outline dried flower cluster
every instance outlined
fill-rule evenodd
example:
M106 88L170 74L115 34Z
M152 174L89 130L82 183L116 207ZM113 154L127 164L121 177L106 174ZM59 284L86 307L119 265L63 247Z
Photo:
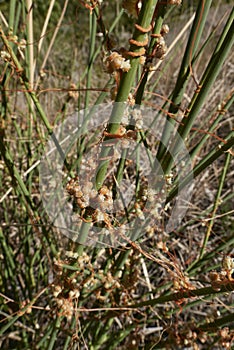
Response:
M3 50L4 51L1 51L0 55L2 60L4 60L6 62L10 62L11 61L11 57L9 53L8 52Z
M168 343L170 344L170 341L175 342L178 346L182 347L186 346L186 349L190 349L199 350L200 348L199 344L206 344L208 339L207 333L202 331L198 330L195 324L191 324L186 327L178 327L178 325L170 327ZM224 327L218 331L219 340L217 342L222 348L228 350L232 349L233 344L234 340L234 331L229 329L228 327ZM170 350L170 347L165 347Z
M222 262L222 268L220 272L215 271L211 271L209 275L212 287L214 288L212 289L219 291L221 288L221 286L229 284L230 282L234 282L234 257L233 257L229 255L225 255Z
M155 57L159 59L164 59L165 55L167 51L167 47L164 36L169 33L169 27L167 24L163 24L161 29L160 34L152 34L152 37L156 37L157 39L156 43L153 50L152 54L149 58L148 61L150 61L150 57L151 58Z
M106 72L113 75L115 79L115 83L116 83L111 90L111 99L114 100L116 96L122 72L127 72L129 71L131 67L130 60L129 60L122 56L122 54L115 51L110 53L110 55L106 56L103 61L105 69Z
M158 58L159 59L163 59L165 56L167 50L167 46L165 42L165 40L163 36L160 36L157 41L157 43L155 49L154 57Z
M113 204L112 191L107 188L107 186L103 186L98 192L93 187L92 182L86 181L82 187L78 177L77 176L69 181L66 187L68 193L73 199L73 204L74 208L77 207L84 211L80 212L80 216L83 220L88 221L95 223L100 223L105 226L109 227L111 226L111 222L107 211L111 211L113 208Z
M101 244L112 245L126 243L126 238L130 238L136 225L141 224L139 231L143 234L147 233L152 234L151 226L155 227L164 225L162 216L167 186L171 186L171 175L165 180L162 175L156 178L159 183L156 189L150 179L154 174L152 167L146 156L147 149L140 142L138 146L142 148L142 155L140 159L136 159L136 148L142 136L144 112L141 108L132 108L126 104L122 122L115 134L108 133L108 127L103 130L101 138L87 158L84 157L80 165L80 174L69 180L66 186L66 198L70 213L70 221L74 234L74 239L79 239L78 231L82 222L89 222L89 232L86 241L87 245ZM102 187L97 191L94 185L95 177L95 173L94 169L98 168L100 160L102 161L109 160L108 165L108 174ZM116 172L120 157L124 148L128 148L129 159L125 159L125 172L123 176L123 181L117 182L113 176ZM102 147L108 147L108 154L102 158L99 157L99 153ZM139 188L136 182L136 171L139 170ZM147 134L147 141L151 136ZM136 161L139 165L137 170Z
M232 349L233 349L234 337L234 331L229 329L228 327L225 327L219 330L220 339L220 342L222 347L227 350Z
M66 271L64 273L63 264L67 264L70 262L67 260L61 260L59 259L54 261L55 270L56 276L51 286L52 292L58 308L58 313L64 316L70 321L72 317L74 312L74 301L77 301L80 295L80 289L77 283L77 279L74 277L69 277Z
M100 303L111 302L114 307L118 303L128 303L136 289L140 276L137 262L139 259L139 254L132 251L129 256L126 262L127 270L120 269L117 273L113 273L115 266L109 266L108 272L104 270L102 264L105 263L103 251L100 252L100 256L96 259L95 263L91 263L91 258L85 251L81 256L71 251L65 251L66 257L63 259L58 259L54 261L54 269L55 277L51 287L54 298L57 308L56 313L65 317L70 321L76 311L77 302L81 294L84 296L90 295L89 302L90 306L98 300ZM63 267L74 263L78 270L70 275L69 270ZM116 289L120 289L121 300L115 301L116 295Z
M147 183L147 179L142 178L141 186L137 196L134 196L134 185L124 193L124 203L121 196L114 199L113 196L113 184L103 186L97 191L93 188L93 184L89 181L81 183L81 182L77 176L69 181L66 187L69 197L72 201L74 215L73 220L74 224L79 224L81 220L88 222L93 226L107 229L113 231L118 227L118 235L124 238L128 235L128 230L125 224L127 219L126 212L129 208L128 219L134 220L139 219L144 222L148 217L149 223L145 228L146 232L150 226L150 221L154 222L154 225L162 219L163 193L162 191L159 192L150 188ZM133 165L131 161L126 161L126 168L130 173L134 174ZM112 145L113 139L111 139L109 145ZM109 234L107 231L105 234Z
M130 61L125 59L122 55L117 52L112 52L110 55L104 58L104 62L106 70L110 75L116 71L128 72L130 69L131 68Z
M74 99L72 100L77 101L79 97L79 93L77 89L76 84L72 83L70 85L70 90L69 88L68 94L69 98Z
M167 24L163 24L161 28L160 34L163 36L164 36L169 33L169 26Z
M21 57L21 58L25 59L23 51L25 50L27 43L25 39L20 39L22 40L18 41L18 36L16 35L14 35L12 31L9 31L7 38L9 42L11 42L17 45L17 48L19 53ZM2 50L0 53L0 57L6 62L11 62L11 57L9 53L5 50Z

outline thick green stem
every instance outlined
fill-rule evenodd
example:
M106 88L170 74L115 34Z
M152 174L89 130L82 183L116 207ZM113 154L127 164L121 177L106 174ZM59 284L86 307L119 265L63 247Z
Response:
M127 72L123 73L116 98L107 128L108 133L115 134L118 130L125 108L124 102L126 102L134 82L137 73L137 69L139 65L139 57L130 57L131 69ZM150 26L157 2L156 0L151 0L147 1L144 1L140 12L139 17L137 24L143 28L147 28ZM100 163L99 170L96 177L96 188L100 189L105 179L105 178L109 163L108 161L104 161ZM147 35L139 31L136 27L133 36L133 40L140 42L144 41L146 39ZM108 155L111 149L110 147L103 147L101 154L101 158L106 158ZM135 53L139 52L139 47L133 44L131 44L129 51Z
M15 21L15 14L16 4L16 0L10 0L10 4L9 19L9 28L14 30L12 31L15 32L15 27L14 29Z

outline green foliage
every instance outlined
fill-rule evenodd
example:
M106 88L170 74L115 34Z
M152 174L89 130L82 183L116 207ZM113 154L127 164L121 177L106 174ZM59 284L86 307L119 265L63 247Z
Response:
M233 120L233 71L234 11L228 1L188 1L178 6L155 0L144 1L139 12L134 5L130 16L127 11L132 1L125 2L115 1L55 1L52 11L48 16L49 3L41 0L34 1L30 12L26 9L31 2L11 0L8 5L0 0L1 73L0 84L0 298L0 345L2 349L54 349L58 350L85 349L209 349L232 348L234 335L232 294L234 287L233 231L233 147L234 143ZM67 153L61 172L62 187L66 193L66 201L73 209L75 241L70 239L68 233L51 220L41 200L41 193L39 168L42 156L50 160L46 147L49 138L60 157L64 157L63 143L53 133L57 125L66 120L76 111L86 108L81 135ZM192 198L186 197L184 201L188 209L179 225L170 232L165 230L176 205L176 199L182 188L191 182L195 178ZM146 111L150 107L154 112L152 124L147 125L147 114L135 124L124 122L127 104L134 119L134 101ZM176 167L174 156L180 151L181 143L186 147L193 167L183 178ZM94 113L103 102L110 105L107 124L98 126L92 134L87 127L98 115ZM93 226L99 233L103 228L109 232L108 241L103 240L104 248L85 246ZM148 164L155 177L163 178L165 185L156 182L157 192L150 193L144 172ZM132 142L136 145L131 154L135 157L133 162L128 160L130 147L122 149L120 159L114 157L120 143ZM48 173L48 200L56 199L59 187ZM129 187L134 186L134 196L127 205L119 186L127 180L126 194ZM114 197L121 205L120 214L110 212ZM163 125L161 140L155 140L154 134L158 122ZM138 225L128 234L124 227L137 221ZM87 172L83 186L79 176L83 168ZM93 168L92 161L99 158L99 170ZM151 195L153 204L149 210L145 203ZM96 170L95 186L90 188L91 178ZM165 192L166 206L161 206L161 195ZM158 214L158 222L150 220L153 212ZM51 169L56 168L58 159L52 159ZM114 228L118 232L117 241L111 236ZM157 163L162 168L163 176L158 172ZM194 11L196 15L186 27ZM93 208L90 203L95 203L99 208ZM142 144L147 151L143 155Z

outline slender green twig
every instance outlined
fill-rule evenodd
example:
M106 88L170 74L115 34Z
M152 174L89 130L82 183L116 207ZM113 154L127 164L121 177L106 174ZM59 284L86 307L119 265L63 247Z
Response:
M177 183L175 186L170 192L167 198L167 203L171 201L176 195L178 193L178 189L183 189L186 185L190 183L192 179L196 177L203 171L211 164L223 154L228 151L233 147L234 143L234 139L233 135L232 137L230 136L234 134L234 132L230 133L224 144L221 144L208 153L195 167L183 178L179 185Z
M234 314L232 313L225 316L221 317L220 317L216 319L212 322L208 322L201 324L198 326L200 330L205 331L216 331L218 328L226 326L229 324L234 322Z
M211 88L233 44L234 40L234 9L230 14L229 18L225 27L229 29L225 31L225 39L222 35L218 43L205 72L204 73L199 86L195 93L190 105L192 106L187 115L183 119L179 126L178 131L179 136L176 137L173 146L172 146L175 153L180 149L181 136L184 140L190 131L195 120L203 104L206 99ZM171 168L173 160L170 154L168 151L163 160L162 165L165 172L168 172Z
M173 92L172 101L169 108L169 113L175 114L177 113L183 97L191 72L193 60L201 38L212 1L210 0L208 1L200 0L197 9L196 14L190 33L185 51L183 57L179 73L178 74L177 81ZM167 123L165 128L163 132L162 139L158 149L157 158L159 161L165 154L172 130L175 125L175 121L172 121L172 123Z
M206 246L208 242L213 225L215 220L213 219L216 213L219 206L220 206L221 202L220 198L224 184L225 179L229 166L231 159L231 155L232 154L228 153L226 155L225 163L223 167L222 173L220 179L218 189L213 206L212 214L211 219L208 225L207 229L202 246L200 253L199 259L201 259L203 256L205 252Z
M31 98L43 122L52 138L59 153L64 161L65 166L69 169L69 166L59 143L53 133L53 130L47 117L37 97L35 92L31 90L31 87L28 80L26 76L23 68L20 63L11 47L7 38L3 31L1 25L0 27L0 35L9 53L12 60L14 66L16 70L19 75L20 82L24 85L26 90L25 93L30 95Z
M157 15L152 33L155 36L160 35L160 33L163 23L165 15L167 12L167 4L163 3L159 3L157 6ZM136 104L140 106L142 99L146 85L148 78L149 70L147 67L143 72L142 74L141 81L136 94ZM151 60L150 58L153 53L154 46L156 45L157 41L156 37L152 37L147 52L147 59L146 65L148 65Z
M228 95L227 99L220 105L216 109L214 113L215 115L217 112L217 116L212 124L204 135L199 141L196 146L194 146L192 150L190 152L190 158L194 160L194 158L204 146L205 143L209 137L212 137L212 133L222 120L229 109L233 104L234 100L234 90L232 90Z
M193 298L197 297L201 297L209 295L217 295L227 293L228 291L230 292L234 290L234 284L230 282L231 283L224 286L220 286L220 290L219 291L215 290L211 287L205 287L193 290L190 290L173 293L174 294L163 295L157 298L137 303L130 305L130 307L135 308L146 306L154 306L158 304L174 301L179 301L185 299Z
M89 89L91 86L91 81L93 64L94 60L95 48L96 35L97 27L97 20L95 14L91 12L90 15L90 36L89 55L88 61L87 68L88 66L87 78L87 82L86 86L87 88L85 102L85 108L87 108L89 104L89 98L90 93Z

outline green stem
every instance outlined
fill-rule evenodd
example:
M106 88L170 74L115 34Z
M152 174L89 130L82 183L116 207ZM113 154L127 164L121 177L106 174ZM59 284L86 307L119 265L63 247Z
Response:
M208 138L212 135L212 133L219 124L228 110L232 105L234 101L234 90L229 93L228 101L223 103L221 109L219 106L217 109L215 113L217 113L218 114L215 120L208 130L206 134L199 140L198 144L194 147L190 153L190 158L193 159L200 151L206 142Z
M133 57L135 58L130 58L131 68L128 72L123 73L116 98L107 128L107 132L111 134L115 134L118 130L125 108L124 102L126 102L134 82L139 64L139 57ZM148 28L150 26L154 12L158 0L149 0L143 2L142 8L140 12L139 17L137 24L144 28ZM96 188L100 189L105 179L105 178L109 163L108 161L103 161L105 162L100 162L100 166L96 178ZM142 34L136 27L133 36L133 40L140 42L144 41L146 37L146 34ZM101 158L107 157L111 149L110 147L103 147L101 154ZM133 44L131 44L129 51L136 53L139 51L139 47Z
M1 243L2 250L6 257L6 261L7 261L9 265L10 277L12 278L14 277L14 273L16 269L15 263L13 258L14 256L14 254L11 247L7 242L5 237L3 234L2 228L0 226L0 245Z
M201 259L203 256L205 252L206 246L208 242L213 225L215 220L214 218L218 208L221 203L220 199L226 176L229 166L231 159L231 154L229 153L227 153L225 163L223 167L218 189L213 207L211 219L208 226L204 239L200 253L199 259Z
M178 301L185 299L188 299L197 297L214 295L215 296L221 294L225 294L225 293L234 291L234 283L229 282L229 284L221 286L219 291L215 290L210 286L211 287L205 287L193 290L187 290L178 292L171 294L163 295L157 298L130 305L129 307L133 308L137 308L145 306L154 306L159 304L163 304L167 302Z
M139 64L139 57L130 57L131 69L127 72L123 73L116 98L107 128L107 132L111 134L115 134L118 130L126 106L124 102L126 102L134 82ZM142 8L140 12L137 24L144 28L148 28L152 20L155 9L158 0L149 0L143 2ZM108 158L111 148L103 143L100 158L106 160L101 160L99 164L99 169L96 176L96 189L98 190L102 187L107 171L109 163ZM146 35L141 33L136 27L132 38L139 42L145 41ZM82 241L85 241L84 238L87 237L89 223L84 223L81 228L80 235ZM131 43L129 51L136 53L139 51L139 47ZM80 247L79 250L83 250Z
M54 328L52 332L52 334L48 345L47 350L53 350L55 342L56 342L58 332L59 332L60 327L62 319L62 317L57 317L54 324Z
M216 160L218 158L223 154L232 148L234 144L234 132L233 132L225 139L226 143L218 146L216 147L211 151L197 164L193 170L188 173L180 183L178 186L178 184L172 189L167 198L167 203L171 201L177 194L179 189L182 190L191 180L197 176Z
M121 183L123 176L124 169L125 163L127 156L127 149L123 149L120 160L119 161L115 178L116 181L113 186L113 198L116 199L118 195L118 188L120 183Z
M88 63L87 82L86 86L87 88L85 100L85 108L87 108L89 104L90 92L92 74L93 62L94 62L95 46L96 38L97 24L97 20L95 14L91 12L90 15L90 39L89 56Z
M12 158L10 153L6 147L4 142L2 129L1 131L0 129L0 152L11 176L12 181L19 184L19 186L24 197L32 210L34 210L34 205L31 199L30 194L24 183L24 182L19 173Z
M22 316L26 313L29 308L34 305L37 300L47 289L48 288L45 288L41 290L28 304L20 309L15 316L10 316L8 320L8 323L1 328L0 331L0 335L3 335L9 328L10 327Z
M15 14L16 4L16 0L10 0L10 4L9 19L9 28L13 30L14 34L15 32L15 27L14 29L15 19Z
M217 330L217 328L223 327L230 323L233 323L234 319L234 314L232 313L225 316L218 318L213 322L208 322L204 324L201 324L198 326L199 330L204 331L208 331Z
M157 15L152 33L155 34L159 35L162 27L167 8L167 5L159 3L157 7L157 12L156 10ZM148 79L149 69L146 69L143 73L141 78L141 82L137 91L136 98L136 104L140 106L142 99L147 82ZM150 42L149 47L147 54L148 59L147 59L146 63L148 66L149 62L153 59L150 59L150 54L151 56L155 45L157 41L157 39L152 37Z
M47 118L45 113L42 108L40 103L36 96L36 94L32 91L29 83L28 80L25 75L24 70L17 58L9 43L7 38L3 31L1 25L0 27L0 35L7 50L10 55L16 70L19 76L20 81L25 87L27 93L29 94L33 101L36 107L43 122L47 129L49 134L52 134L53 131L51 126Z
M32 91L30 84L26 76L23 68L18 60L9 43L3 31L1 25L0 27L0 35L10 55L14 65L19 75L19 78L22 85L24 85L26 90L25 92L27 95L28 93L31 98L38 112L40 117L45 125L48 132L54 142L57 149L61 157L64 161L64 163L68 170L70 168L67 162L64 154L60 145L58 141L53 133L53 130L45 113L34 91Z
M179 126L178 131L179 136L175 138L173 145L173 150L176 154L179 151L181 139L185 140L192 127L193 124L201 108L207 97L210 90L214 83L217 76L220 71L223 64L233 44L234 40L234 8L231 13L227 22L226 27L229 30L224 30L225 34L225 39L222 34L220 39L203 76L200 83L199 88L195 93L190 105L191 107L187 116L185 116ZM167 152L164 158L162 163L162 167L166 173L170 171L173 163L173 160L170 153Z
M191 73L191 69L195 55L197 49L200 42L201 36L203 32L206 20L212 0L204 1L205 0L200 0L197 9L195 18L191 29L186 48L184 53L183 58L175 87L173 92L172 101L169 108L169 113L176 114L178 111ZM168 120L170 118L170 123L166 123L166 127L164 129L157 155L157 159L161 160L165 153L171 136L175 122L170 117L167 117Z

